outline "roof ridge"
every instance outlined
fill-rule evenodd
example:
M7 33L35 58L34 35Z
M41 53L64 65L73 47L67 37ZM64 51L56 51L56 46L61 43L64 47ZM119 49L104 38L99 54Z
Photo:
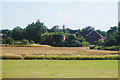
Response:
M95 30L93 30L89 32L86 36L87 36Z
M95 30L90 31L92 32L89 32L86 36L90 35L93 31L94 31L99 35L102 37L104 37L102 35Z

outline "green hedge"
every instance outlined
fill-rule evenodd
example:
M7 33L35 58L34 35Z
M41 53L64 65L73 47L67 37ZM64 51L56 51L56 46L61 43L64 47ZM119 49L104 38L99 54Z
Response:
M90 45L90 49L95 49L102 50L106 50L115 51L119 51L120 50L120 46L111 46L111 47L99 46L92 45L91 47Z
M109 55L99 56L27 56L23 57L19 56L4 56L6 55L2 56L2 59L11 59L22 60L20 59L29 60L120 60L120 57L115 55L110 56L112 55L107 56Z

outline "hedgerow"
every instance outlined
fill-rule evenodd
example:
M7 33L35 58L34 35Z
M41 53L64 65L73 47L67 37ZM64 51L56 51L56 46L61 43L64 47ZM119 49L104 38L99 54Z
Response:
M8 55L4 55L3 54L2 59L9 59L22 60L22 59L25 60L120 60L120 57L117 55L109 55L97 56L93 55L95 56L26 56L28 55L24 56L14 56Z

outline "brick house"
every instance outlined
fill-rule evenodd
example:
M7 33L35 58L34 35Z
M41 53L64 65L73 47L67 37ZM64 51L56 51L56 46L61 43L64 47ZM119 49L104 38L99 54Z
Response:
M80 30L72 30L68 33L74 34L78 33L86 39L86 41L87 41L92 44L96 41L98 41L100 39L106 40L107 38L108 37L104 37L96 31L94 30L88 30L84 29L84 31L83 29L81 33Z
M100 40L98 39L103 39L104 41L104 37L96 31L94 30L93 30L87 34L85 38L86 40L87 41L91 43L92 44L96 41Z

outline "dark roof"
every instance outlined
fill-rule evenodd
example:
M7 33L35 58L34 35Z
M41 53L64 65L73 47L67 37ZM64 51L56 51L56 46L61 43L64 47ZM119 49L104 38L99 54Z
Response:
M100 36L102 38L104 37L96 31L94 30L93 30L87 34L86 37L90 35L93 31L94 32Z
M93 30L89 30L83 29L81 33L81 36L86 37L86 35L92 31Z
M69 33L74 34L80 30L70 30Z

